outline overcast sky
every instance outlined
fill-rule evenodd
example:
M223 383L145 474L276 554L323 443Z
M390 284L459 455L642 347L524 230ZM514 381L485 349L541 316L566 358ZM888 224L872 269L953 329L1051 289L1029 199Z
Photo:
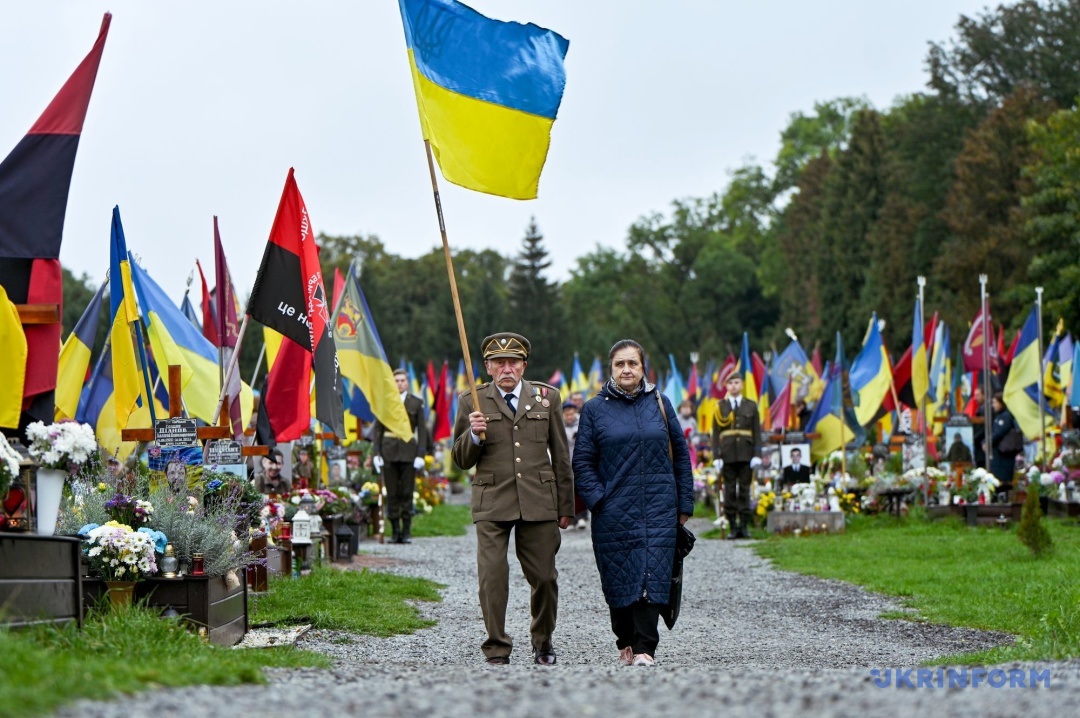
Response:
M61 257L64 266L101 281L108 266L110 208L119 204L129 247L177 302L197 258L212 268L212 215L218 214L227 257L240 293L250 291L289 167L294 168L316 232L378 235L391 253L415 258L440 243L396 0L223 1L37 0L6 4L0 23L0 157L16 145L91 47L106 9L114 16L75 164ZM724 188L731 170L750 160L767 163L778 150L779 134L793 112L810 112L815 101L861 94L883 109L898 96L924 89L927 41L949 39L960 14L978 14L987 3L970 0L917 0L889 3L848 0L730 2L714 0L474 0L471 7L498 19L536 22L568 37L567 83L537 201L522 202L483 195L440 183L451 247L492 248L508 256L517 252L530 216L535 215L554 262L553 277L566 278L577 257L599 244L623 248L628 227L641 215L666 211L675 198L704 196Z

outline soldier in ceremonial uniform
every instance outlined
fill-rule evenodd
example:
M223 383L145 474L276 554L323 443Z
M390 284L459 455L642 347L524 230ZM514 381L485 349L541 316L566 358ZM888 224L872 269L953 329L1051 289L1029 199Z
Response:
M509 664L513 641L504 629L509 586L507 553L510 534L514 531L517 556L531 588L531 634L534 663L553 666L557 660L551 639L556 625L558 593L555 559L562 538L559 529L569 527L574 511L573 477L558 390L549 385L522 379L531 347L528 339L518 334L506 332L486 337L481 344L486 369L493 381L477 388L479 407L473 407L471 392L461 393L454 431L453 460L463 470L477 467L472 480L472 516L476 526L479 597L488 637L480 647L489 665Z
M760 465L761 426L756 402L742 396L743 380L738 374L732 374L726 381L727 396L718 405L712 433L711 447L723 480L725 514L729 524L728 539L749 538L748 528L751 518L749 502L753 469Z
M391 543L411 543L411 521L413 513L413 495L415 491L416 472L424 469L424 457L433 453L431 437L423 417L423 403L421 399L408 393L408 374L403 370L399 369L394 372L394 378L414 434L407 443L388 431L384 425L376 420L372 433L372 463L377 471L382 471L387 492L387 513L392 529Z

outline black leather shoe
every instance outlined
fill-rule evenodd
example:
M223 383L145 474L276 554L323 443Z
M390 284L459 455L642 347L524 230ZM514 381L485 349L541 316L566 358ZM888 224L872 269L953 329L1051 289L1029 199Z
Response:
M508 656L494 656L486 659L486 663L489 665L510 665L510 660Z
M556 664L557 658L555 652L550 649L545 650L539 650L534 652L534 662L538 665L552 666Z

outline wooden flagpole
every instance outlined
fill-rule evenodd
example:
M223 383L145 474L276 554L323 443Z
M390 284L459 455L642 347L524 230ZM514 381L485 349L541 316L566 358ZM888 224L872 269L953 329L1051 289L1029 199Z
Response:
M472 401L473 410L477 412L479 405L476 384L456 281L447 235L432 153L429 140L425 139L424 143L429 171L447 268L454 308ZM481 441L485 438L482 434Z

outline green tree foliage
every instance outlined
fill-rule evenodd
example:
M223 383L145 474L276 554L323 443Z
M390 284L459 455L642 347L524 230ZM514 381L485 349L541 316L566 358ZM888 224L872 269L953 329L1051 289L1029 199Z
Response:
M1063 317L1066 325L1074 331L1080 330L1080 113L1074 108L1056 112L1048 118L1045 124L1029 123L1028 128L1034 159L1024 171L1032 186L1032 193L1023 200L1026 220L1025 229L1030 247L1035 248L1028 270L1028 278L1032 284L1045 287L1045 315L1051 319Z
M547 381L573 351L566 341L566 313L562 302L560 286L545 275L552 265L534 218L527 227L520 252L514 261L509 278L509 315L504 320L509 324L500 330L520 332L529 339L532 346L529 362L529 376L540 381Z
M880 308L867 305L869 264L874 255L868 236L880 214L884 199L883 150L880 116L876 111L864 110L857 114L848 148L838 156L836 163L826 180L821 235L823 244L815 255L820 293L822 322L829 334L836 330L860 344L869 319L869 312Z
M993 300L993 310L997 316L1007 318L1020 316L1033 297L1024 289L1027 268L1033 252L1024 240L1021 199L1030 193L1030 183L1022 174L1023 168L1034 161L1026 127L1029 121L1046 116L1052 107L1030 90L1021 89L1007 99L970 133L956 162L955 181L948 191L943 217L951 232L937 258L936 271L948 312L945 317L955 326L962 326L978 312L979 294L971 288L977 286L978 274L987 273Z
M1051 0L1047 2L1025 0L1012 5L1001 5L974 18L962 16L956 26L957 38L946 44L932 43L927 61L930 76L929 85L939 94L973 104L993 107L1024 86L1062 106L1069 106L1080 90L1080 3L1075 0Z
M796 185L803 170L809 162L825 151L831 155L845 146L850 136L854 117L859 111L871 108L866 98L846 97L824 102L815 103L813 114L807 115L800 112L792 113L788 125L781 133L781 146L775 161L776 173L775 181L777 191L786 190Z

